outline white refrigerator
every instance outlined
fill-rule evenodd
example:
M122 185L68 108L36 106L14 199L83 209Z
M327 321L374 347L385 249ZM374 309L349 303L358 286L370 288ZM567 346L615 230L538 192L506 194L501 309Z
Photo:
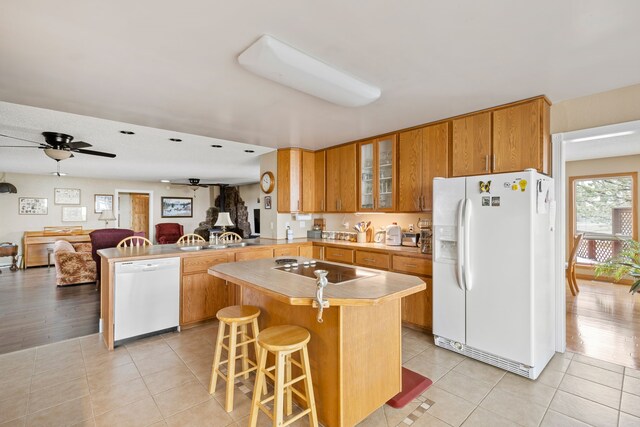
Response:
M434 230L433 274L433 329L436 345L532 379L536 379L554 354L555 336L554 249L555 203L553 199L553 180L532 169L521 172L434 180L433 222Z

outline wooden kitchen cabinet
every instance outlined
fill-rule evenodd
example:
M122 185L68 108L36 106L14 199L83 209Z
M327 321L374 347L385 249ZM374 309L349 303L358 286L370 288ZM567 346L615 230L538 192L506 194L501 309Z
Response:
M350 249L345 249L333 247L325 247L324 258L329 261L338 262L348 264L353 264L354 260L354 250Z
M494 160L492 169L494 173L515 172L530 168L534 168L543 173L549 173L550 162L549 103L543 98L539 98L532 101L493 111L493 152Z
M277 155L277 177L276 181L277 189L277 206L278 212L286 213L291 212L298 212L302 210L302 150L295 148L289 148L285 149L279 149Z
M416 212L431 211L433 194L433 177L449 177L449 166L448 155L451 134L450 130L451 126L450 122L445 122L400 133L398 145L398 194L397 211L404 212Z
M249 251L243 251L236 253L235 257L235 261L241 261L259 259L268 258L272 258L274 255L274 250L271 248L262 248L258 249Z
M295 257L299 255L299 247L297 246L293 246L288 245L280 247L276 247L273 252L274 252L273 256L276 257L292 256Z
M394 134L359 143L359 167L358 171L360 196L358 206L358 211L394 211L396 204L395 178L396 174L396 156L397 134Z
M492 142L491 125L491 111L469 115L452 121L452 176L456 177L461 176L479 175L491 173Z
M299 249L299 256L305 257L308 258L314 258L314 255L313 246L309 245L304 245L306 246L300 246Z
M433 285L431 277L420 277L427 285L426 290L407 296L402 299L402 321L426 330L432 331L433 321L432 322L433 310Z
M357 166L356 162L357 154L356 149L356 144L349 144L326 150L326 212L355 212L357 207L357 189L356 172Z
M325 212L326 203L325 198L325 179L326 157L326 150L321 150L314 153L314 163L313 202L313 212ZM302 172L306 174L306 169Z
M180 314L180 325L186 325L213 318L219 309L233 304L233 291L223 280L208 274L208 268L218 264L233 261L233 254L221 253L212 255L194 256L182 259L181 309Z

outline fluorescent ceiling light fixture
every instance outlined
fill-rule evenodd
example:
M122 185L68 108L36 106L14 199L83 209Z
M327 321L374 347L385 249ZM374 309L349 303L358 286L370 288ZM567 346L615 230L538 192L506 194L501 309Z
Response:
M613 133L587 137L568 140L567 142L581 142L595 140L610 138L621 136L623 136L630 135L635 133L635 131L625 131L623 132Z
M367 105L377 100L381 94L381 89L336 69L325 63L268 35L264 35L238 56L238 62L246 69L258 75L289 87L336 104L348 107L355 107Z
M161 179L160 182L163 183L170 183L170 180L165 179Z

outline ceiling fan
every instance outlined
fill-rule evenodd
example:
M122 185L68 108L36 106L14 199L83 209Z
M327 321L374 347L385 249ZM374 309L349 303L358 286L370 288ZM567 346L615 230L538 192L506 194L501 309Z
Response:
M8 146L0 145L0 148L33 148L42 149L47 156L58 162L75 156L73 153L77 153L112 158L116 158L115 154L85 149L93 145L82 141L73 141L74 137L70 135L56 132L51 132L47 131L42 133L46 142L41 142L33 141L13 136L2 134L0 136L23 141L39 145L37 146L20 145L18 146Z
M211 186L215 186L223 184L213 183L200 183L201 180L198 178L188 178L189 183L178 183L172 182L171 185L180 185L187 186L194 191L194 196L195 198L195 193L198 189L203 188L207 188Z

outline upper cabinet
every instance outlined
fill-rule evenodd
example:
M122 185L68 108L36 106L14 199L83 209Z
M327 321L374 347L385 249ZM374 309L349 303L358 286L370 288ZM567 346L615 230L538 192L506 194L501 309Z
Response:
M326 151L324 150L314 152L314 193L313 212L325 212L326 207L325 198L325 194L326 190L325 183L326 155ZM304 174L308 173L305 169Z
M278 212L297 212L302 211L302 150L295 148L290 148L286 149L279 149L277 155L277 177L276 181L277 189L277 206Z
M396 156L397 134L358 143L360 155L359 167L360 187L359 211L394 211L396 204L395 178L396 174Z
M397 211L404 212L416 212L431 211L432 207L433 187L433 177L449 177L449 149L451 134L451 125L449 121L400 133L398 145L398 186Z
M453 132L452 141L452 176L460 176L477 175L491 173L491 112L484 112L463 117L452 121Z
M521 104L496 110L493 113L493 154L495 158L493 165L493 173L521 171L528 168L534 168L543 173L548 173L550 165L549 104L545 99L536 99L536 100Z
M326 197L325 212L355 212L357 207L356 190L357 184L356 144L348 144L332 148L326 149Z
M452 121L453 130L452 147L452 176L462 176L521 171L528 168L533 168L543 173L550 173L549 103L545 98L541 97L521 103L463 117Z

